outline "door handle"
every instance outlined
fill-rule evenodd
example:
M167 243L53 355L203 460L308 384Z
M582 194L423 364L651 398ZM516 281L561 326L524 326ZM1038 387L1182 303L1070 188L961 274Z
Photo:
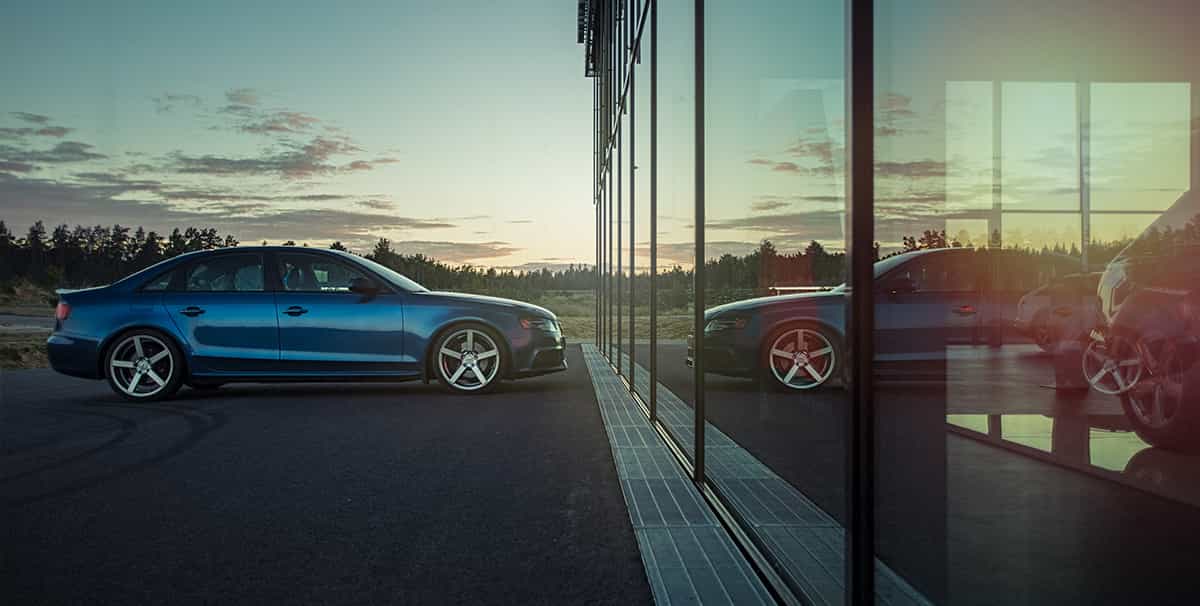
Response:
M299 306L292 306L288 308L282 313L295 317L305 314L308 310Z
M181 310L180 313L187 316L191 317L195 317L205 313L205 310L199 307L195 306L190 306Z
M977 311L975 307L971 305L961 305L963 306L956 307L953 311L954 314L966 316L973 315L977 313Z

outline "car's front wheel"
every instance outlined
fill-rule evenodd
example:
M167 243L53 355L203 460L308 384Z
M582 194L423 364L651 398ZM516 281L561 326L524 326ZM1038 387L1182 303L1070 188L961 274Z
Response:
M120 396L130 401L156 401L171 397L181 386L184 373L182 354L170 338L157 331L146 329L138 329L119 336L107 350L105 358L106 377L111 388Z
M838 372L841 365L841 355L837 345L837 339L825 329L811 325L793 325L774 331L764 342L764 381L780 390L811 390L825 384Z
M447 331L437 342L434 349L434 368L438 379L444 388L456 393L483 393L493 390L500 381L505 363L505 351L492 331L479 324L464 324Z

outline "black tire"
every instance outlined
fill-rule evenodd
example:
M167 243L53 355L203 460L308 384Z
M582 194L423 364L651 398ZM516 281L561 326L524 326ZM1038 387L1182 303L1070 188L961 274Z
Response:
M111 389L125 400L140 402L161 401L172 397L182 385L187 371L181 350L170 337L159 331L151 329L134 329L121 334L114 338L106 349L104 357L104 375ZM114 361L131 365L119 367L114 366ZM159 380L163 381L159 386L153 383Z
M439 337L430 353L431 374L446 391L458 394L482 394L494 391L506 375L509 362L508 350L504 341L491 328L476 322L456 324L444 331ZM471 350L466 349L469 342L478 357L471 360L461 358L457 361L443 351L448 350L464 356ZM470 334L470 341L466 340L466 334Z
M1150 445L1167 450L1186 453L1200 453L1200 400L1196 400L1200 392L1200 368L1185 369L1176 367L1158 376L1143 376L1136 387L1121 395L1122 407L1126 417L1139 437ZM1152 412L1155 408L1154 399L1156 393L1162 394L1158 410L1163 411L1156 415Z
M846 366L840 338L825 327L810 323L797 323L784 326L772 331L760 345L759 380L761 385L771 390L789 393L795 393L818 389L827 386L836 379L844 381ZM797 381L794 375L790 383L784 383L787 374L780 365L780 357L772 353L773 348L781 338L790 337L798 331L802 331L797 337L801 338L809 345L817 345L813 352L829 349L829 353L811 358L813 364L824 361L825 356L829 355L828 366L813 366L823 378L819 381L810 376ZM782 351L792 352L785 346ZM803 367L807 370L808 364Z

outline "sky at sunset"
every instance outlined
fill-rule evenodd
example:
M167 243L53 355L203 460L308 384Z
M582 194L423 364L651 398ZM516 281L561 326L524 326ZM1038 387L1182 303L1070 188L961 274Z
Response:
M59 2L32 2L6 7L0 31L0 79L6 86L0 101L0 218L20 234L36 218L51 224L119 224L160 230L192 225L217 227L246 243L294 241L324 246L335 239L366 252L378 237L389 237L400 252L422 252L450 262L505 266L588 261L591 254L591 201L591 82L583 77L582 51L575 43L575 3L558 0L523 0L519 2Z
M575 42L575 2L560 0L446 2L26 3L8 10L0 26L0 54L11 59L0 64L0 217L19 233L32 222L140 225L163 232L173 227L214 226L246 243L294 241L323 246L337 239L363 253L384 236L401 252L420 252L451 263L528 268L592 262L592 82L583 77L583 50ZM1092 237L1107 241L1135 235L1190 186L1194 36L1190 29L1117 0L1098 0L1082 12L1002 9L989 2L965 2L946 12L946 0L909 0L900 12L878 3L876 226L885 250L930 227L979 245L987 240L994 148L1002 147L1005 244L1037 247L1079 241L1078 93L1086 87L1091 101L1090 177L1092 209L1124 212L1093 217ZM844 243L844 12L839 2L709 3L707 67L706 253L745 254L766 238L790 252L816 240L834 250ZM693 112L694 96L691 0L662 0L660 5L659 256L663 266L692 264ZM634 229L640 268L648 263L648 63L640 64L624 132L637 128ZM1140 39L1137 53L1123 52L1114 41ZM1157 0L1184 12L1197 10L1182 0ZM622 200L630 195L628 167L623 169ZM993 82L1000 82L1002 107L993 105ZM997 140L992 119L998 112L1002 122Z

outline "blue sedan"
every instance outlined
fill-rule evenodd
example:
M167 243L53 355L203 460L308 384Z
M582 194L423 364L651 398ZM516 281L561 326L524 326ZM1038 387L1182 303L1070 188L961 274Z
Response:
M1016 296L1003 281L995 278L996 266L1010 256L1001 251L980 251L964 248L946 248L910 252L890 257L875 263L875 372L911 376L938 370L936 363L945 362L947 345L978 342L987 334L996 333L1012 322ZM845 374L845 308L849 292L844 285L822 292L757 298L730 303L706 310L704 317L705 371L729 376L759 378L764 384L784 390L807 390L819 387ZM694 350L689 338L687 364L693 364ZM1023 264L1023 260L1014 256L1006 265Z
M201 390L236 381L363 381L436 380L451 392L480 393L494 389L500 381L566 370L565 342L556 315L541 307L508 299L429 290L393 270L362 257L335 251L290 247L237 247L186 254L159 263L108 286L60 293L54 331L47 343L52 368L67 375L106 380L115 392L128 400L147 401L169 398L184 384Z

